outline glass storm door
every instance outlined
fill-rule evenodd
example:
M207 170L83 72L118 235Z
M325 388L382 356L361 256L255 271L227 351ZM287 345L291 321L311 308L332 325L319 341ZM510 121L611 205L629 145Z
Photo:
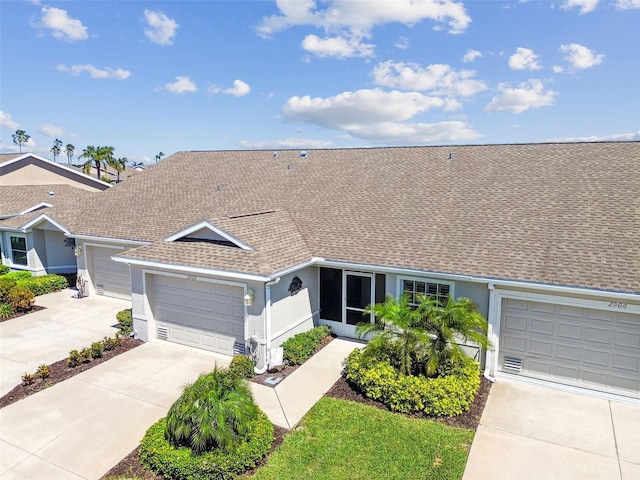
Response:
M373 274L362 273L358 272L345 272L344 291L345 306L343 315L344 335L357 338L356 326L363 322L373 322L373 314L364 314L365 307L374 304L374 278Z

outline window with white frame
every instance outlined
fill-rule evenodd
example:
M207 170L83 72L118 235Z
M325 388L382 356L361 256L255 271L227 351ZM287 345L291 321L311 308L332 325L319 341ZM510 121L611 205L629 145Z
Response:
M26 236L16 236L10 235L10 246L11 260L13 264L17 265L21 265L28 266L27 257L27 253Z
M453 284L451 283L426 279L412 278L402 278L401 281L402 294L407 295L412 306L417 306L420 301L420 296L428 296L436 298L443 306L449 295L453 295Z

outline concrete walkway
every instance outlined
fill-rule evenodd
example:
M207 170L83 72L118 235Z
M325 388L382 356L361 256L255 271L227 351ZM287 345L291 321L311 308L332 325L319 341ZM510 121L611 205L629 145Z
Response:
M545 388L508 380L499 380L492 388L471 448L463 480L536 480L540 479L551 480L640 480L640 405L612 401Z
M138 445L145 432L153 423L166 414L168 409L181 393L185 384L193 381L201 374L212 370L215 365L227 366L230 358L165 343L147 343L50 388L33 395L0 410L0 480L52 479L59 480L98 479Z
M113 336L117 330L115 314L119 311L130 307L130 301L98 296L79 299L75 298L76 290L66 289L62 291L36 297L36 304L46 309L0 323L0 396L5 394L21 382L21 375L26 372L34 372L39 365L52 363L68 356L69 350L87 347L93 342L101 339L105 336Z

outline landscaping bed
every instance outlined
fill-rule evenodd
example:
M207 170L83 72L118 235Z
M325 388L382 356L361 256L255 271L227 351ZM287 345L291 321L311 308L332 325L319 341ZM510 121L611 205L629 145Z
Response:
M37 305L33 305L28 311L25 311L15 312L11 317L7 318L0 318L0 323L30 314L41 310L45 310L47 308L42 306Z
M0 408L4 407L29 396L52 386L98 365L114 357L132 349L144 343L140 340L128 337L121 338L118 344L113 350L105 351L100 358L95 358L86 363L82 363L74 368L69 367L66 359L60 360L49 365L50 373L46 379L37 378L32 384L28 385L20 384L0 398Z

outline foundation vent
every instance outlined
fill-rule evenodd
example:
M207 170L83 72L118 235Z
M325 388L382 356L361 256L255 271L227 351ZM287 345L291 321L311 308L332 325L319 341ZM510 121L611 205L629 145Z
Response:
M157 326L157 338L160 339L167 340L168 338L168 334L169 332L168 327L164 326Z
M503 362L503 370L507 371L511 373L520 373L522 369L522 359L517 358L513 357L506 357L505 355Z
M237 342L234 342L233 350L234 356L237 355L244 355L246 350L244 342L235 341Z
M104 284L96 284L96 291L97 295L104 295Z

